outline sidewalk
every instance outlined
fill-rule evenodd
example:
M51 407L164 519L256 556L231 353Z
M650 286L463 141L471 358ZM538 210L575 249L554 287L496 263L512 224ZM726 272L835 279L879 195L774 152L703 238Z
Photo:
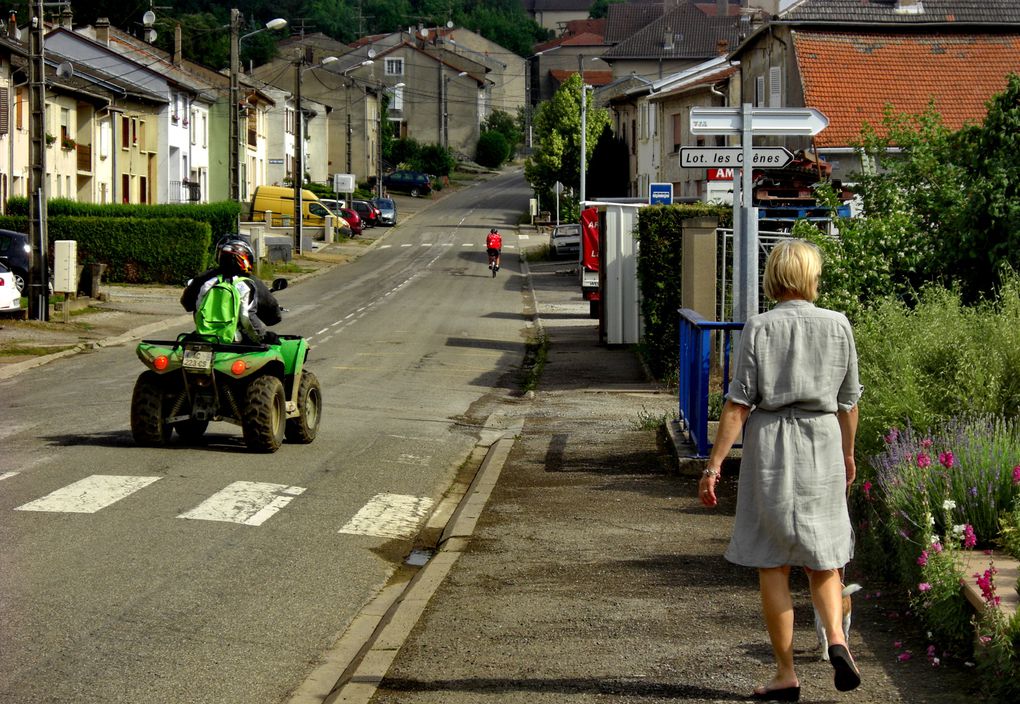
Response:
M358 669L348 673L349 682L325 701L330 703L425 704L632 702L740 701L772 675L772 656L760 614L756 573L728 564L721 556L730 536L735 502L733 479L723 484L717 511L704 510L696 499L696 467L679 474L668 440L652 421L671 415L676 398L648 383L633 350L603 348L596 343L596 326L563 263L530 264L538 315L551 343L539 390L532 398L508 404L505 440L513 444L497 476L482 479L492 490L469 539L451 538L433 560L443 560L438 585L418 620L397 613ZM831 666L819 660L806 581L798 571L793 579L797 626L795 642L803 699L808 702L959 702L971 700L965 674L947 667L935 671L924 658L924 636L902 610L904 605L858 574L866 589L856 597L851 644L865 680L856 692L842 695L833 688ZM905 647L917 655L907 663L896 660Z

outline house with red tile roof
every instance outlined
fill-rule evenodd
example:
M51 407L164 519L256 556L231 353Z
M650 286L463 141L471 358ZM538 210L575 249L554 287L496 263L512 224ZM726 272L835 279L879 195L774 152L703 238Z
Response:
M829 118L829 126L813 138L767 138L760 143L783 144L792 150L811 147L832 166L832 178L848 180L862 168L854 148L865 125L881 131L884 110L917 115L933 105L949 128L982 122L986 113L986 101L1006 87L1007 74L1020 71L1020 2L1009 0L803 0L777 16L749 17L755 24L731 57L741 64L741 101L764 107L815 107Z

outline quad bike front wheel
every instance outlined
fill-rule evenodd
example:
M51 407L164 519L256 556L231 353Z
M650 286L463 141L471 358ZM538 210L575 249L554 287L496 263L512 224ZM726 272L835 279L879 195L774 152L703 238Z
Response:
M146 446L165 446L170 438L172 429L166 422L166 404L164 399L162 379L154 371L146 370L139 376L134 387L131 405L131 432L136 443Z
M249 385L247 391L247 401L242 413L242 426L245 443L251 451L271 453L279 449L284 437L286 418L286 404L283 383L275 376L267 375L255 378Z
M316 437L321 417L322 404L321 387L314 373L305 370L302 374L298 390L297 404L299 415L287 420L285 433L287 441L305 444L311 443Z

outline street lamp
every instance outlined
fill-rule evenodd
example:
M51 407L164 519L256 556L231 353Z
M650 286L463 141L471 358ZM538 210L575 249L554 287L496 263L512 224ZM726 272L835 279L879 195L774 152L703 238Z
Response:
M230 13L230 80L229 97L230 101L229 116L230 121L228 154L229 196L232 201L240 200L239 185L239 149L240 133L239 122L240 118L239 101L239 47L242 40L268 30L278 30L287 26L287 20L280 18L271 19L264 27L240 37L241 11L235 8Z
M304 119L302 107L301 88L303 72L307 69L314 69L339 60L336 56L327 56L314 66L303 66L303 57L295 62L296 69L295 84L296 121L295 166L293 175L294 195L294 252L299 255L303 252L302 233L303 217L302 189L304 177Z
M444 148L449 148L448 127L448 85L450 80L457 77L462 77L467 75L467 71L461 71L455 76L448 76L444 77L442 85L443 89L442 101L442 119L441 123L442 133L441 137Z

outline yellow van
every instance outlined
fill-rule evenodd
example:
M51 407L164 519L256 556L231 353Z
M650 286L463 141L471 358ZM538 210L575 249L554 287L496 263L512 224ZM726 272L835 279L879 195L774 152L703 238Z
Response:
M265 221L265 212L272 212L272 225L277 226L282 225L284 216L292 222L294 211L294 189L289 187L267 186L258 186L255 190L252 205L252 221ZM312 191L302 190L303 225L310 227L323 227L325 223L325 216L334 214L323 205ZM338 217L334 222L337 229L349 231L349 224Z

